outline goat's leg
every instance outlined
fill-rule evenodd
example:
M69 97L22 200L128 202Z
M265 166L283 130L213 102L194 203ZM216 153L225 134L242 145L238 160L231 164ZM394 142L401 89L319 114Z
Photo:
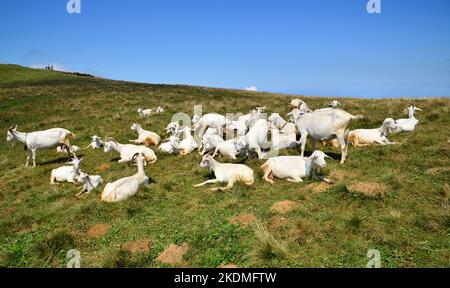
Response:
M263 179L271 184L274 184L275 183L274 180L271 179L270 176L272 172L273 171L269 168L267 169L266 169L264 174Z
M216 191L223 191L231 189L234 185L234 184L236 181L235 177L231 177L228 182L227 186L225 187L212 188L211 191L215 192Z
M330 184L330 185L335 183L335 181L331 179L327 178L323 175L318 175L314 174L314 175L317 179L326 183Z
M129 140L130 143L139 144L141 144L141 140L140 142L139 139L135 139L137 140Z
M344 138L343 132L342 134L338 134L336 135L341 149L341 159L340 163L343 164L345 163L346 157L346 142Z
M308 134L307 131L302 131L301 134L300 143L301 141L301 153L300 157L304 157L304 153L305 151L307 138Z
M297 178L292 177L294 178L286 178L286 181L293 183L301 183L304 181L299 177L295 177Z
M202 183L193 185L193 187L197 187L195 188L203 186L207 184L212 184L217 183L220 181L216 179L211 179L209 180L208 180Z
M36 163L35 158L36 160L36 154L37 150L35 149L34 149L31 151L32 153L33 167L36 167Z
M312 138L312 143L313 151L315 151L316 150L317 140Z
M29 161L31 157L31 152L29 149L27 152L27 158L25 166L27 167L29 165Z

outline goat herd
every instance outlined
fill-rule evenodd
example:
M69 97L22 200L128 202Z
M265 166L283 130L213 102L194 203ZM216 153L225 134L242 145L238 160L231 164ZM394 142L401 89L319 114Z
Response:
M165 130L170 136L168 140L160 145L161 137L156 133L145 130L135 122L130 128L139 135L137 140L130 140L131 144L121 144L111 137L103 141L97 136L92 136L92 142L83 149L69 143L76 136L66 129L58 128L28 133L17 131L17 125L10 127L7 133L7 142L19 141L23 143L27 152L27 167L31 156L35 167L36 152L41 149L52 149L56 147L58 152L73 154L73 159L65 166L52 170L49 183L66 182L82 184L81 191L75 196L79 198L97 188L104 182L100 175L90 175L80 170L81 160L75 155L78 151L86 149L100 149L103 145L105 154L114 150L120 154L119 163L136 162L138 173L107 184L101 194L101 200L108 203L122 201L137 193L140 187L150 183L143 166L157 162L157 158L153 150L148 146L157 145L160 153L187 155L197 149L203 156L200 167L209 168L214 172L215 178L193 186L198 187L208 184L221 182L229 184L225 187L216 188L212 191L230 189L236 181L249 185L254 184L254 174L252 169L242 164L220 163L213 158L219 155L234 159L256 154L259 159L268 159L261 167L264 173L264 179L273 185L274 177L296 183L301 182L304 177L315 177L320 180L331 184L333 181L319 174L321 168L326 167L325 158L331 158L321 151L315 149L317 141L341 148L341 164L346 160L348 143L358 146L396 144L388 139L388 134L412 131L417 127L419 121L414 117L414 113L422 110L414 106L406 108L410 118L394 120L387 117L379 128L349 130L349 125L352 120L362 119L362 115L352 115L338 108L341 104L335 100L331 102L329 107L312 111L301 99L293 99L290 104L290 122L286 121L277 113L273 113L268 117L263 117L266 107L259 107L247 114L232 120L220 114L212 113L201 116L193 115L193 128L187 126L182 127L179 122L170 122ZM282 149L295 148L300 147L300 156L276 156L276 152ZM138 110L139 115L147 117L154 113L165 113L162 107L155 109ZM314 152L308 157L304 157L307 136L311 138ZM227 140L223 139L223 133L234 136ZM270 145L266 138L270 131L272 140ZM196 133L198 141L190 134L193 129Z

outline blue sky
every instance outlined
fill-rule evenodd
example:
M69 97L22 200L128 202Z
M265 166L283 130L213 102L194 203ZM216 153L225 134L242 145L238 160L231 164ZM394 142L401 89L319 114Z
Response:
M379 97L405 97L450 96L450 0L381 0L381 14L368 14L366 8L367 0L287 0L279 1L271 0L131 0L125 1L81 0L81 14L67 14L66 9L67 0L0 0L0 63L13 63L35 67L51 63L61 69L86 72L108 78L153 83L171 83L242 89L253 86L262 91L324 96Z

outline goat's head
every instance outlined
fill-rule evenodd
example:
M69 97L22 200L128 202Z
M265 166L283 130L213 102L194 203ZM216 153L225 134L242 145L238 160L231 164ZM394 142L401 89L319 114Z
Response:
M7 142L11 142L15 140L16 138L14 133L17 129L17 127L19 126L16 125L12 126L8 129L7 134Z
M309 158L313 160L314 165L319 167L321 168L325 168L327 165L325 161L325 158L330 158L331 160L331 157L327 155L323 152L319 150L315 150Z
M210 155L205 155L200 163L200 167L203 168L207 168L207 167L211 168L212 164L212 156Z
M131 163L136 161L140 162L138 161L144 161L145 159L145 155L142 153L135 153L132 158L131 161Z
M113 150L113 145L117 143L115 139L113 138L107 138L104 145L104 152L107 153L108 153Z
M77 179L79 183L85 183L89 175L88 174L84 172L80 172Z
M134 122L130 128L132 131L138 131L140 127L140 125L136 122Z
M391 133L400 127L399 126L399 125L394 119L390 118L386 118L383 122L382 126L384 126L385 130Z
M80 164L83 159L84 158L78 159L79 158L74 158L69 162L68 163L68 164L73 165L74 169L77 170L80 168Z
M332 100L334 101L330 102L329 106L333 108L337 108L337 107L341 106L341 103L336 100Z

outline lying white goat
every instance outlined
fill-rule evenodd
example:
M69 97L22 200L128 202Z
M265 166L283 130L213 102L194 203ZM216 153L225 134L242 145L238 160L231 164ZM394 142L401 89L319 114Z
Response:
M84 159L79 159L75 158L70 162L66 164L70 164L71 165L62 166L51 171L50 182L51 185L56 184L56 182L63 182L76 183L80 174L80 162Z
M103 182L103 178L99 175L88 175L87 173L81 172L80 173L78 177L78 182L83 184L79 193L74 196L80 199L84 194L88 194L93 190L100 186Z
M203 150L199 153L203 155L205 154L216 149L217 146L224 141L222 137L214 133L206 133L203 135L202 142L202 143ZM209 128L206 132L210 131L210 129Z
M137 123L133 123L130 129L138 134L138 139L134 140L130 140L131 143L138 144L143 144L146 146L157 145L159 144L161 139L159 135L153 132L144 129Z
M341 104L341 103L336 100L332 100L334 101L330 102L329 106L335 109L336 108L337 108L342 105Z
M159 114L166 112L165 111L162 107L158 107L156 110L156 113Z
M184 135L184 139L180 142L178 149L179 151L182 156L189 154L195 150L197 147L198 149L198 144L196 143L194 138L191 134L191 129L188 127L184 127L186 128L182 129Z
M396 144L395 142L391 142L387 137L393 130L397 129L399 125L391 118L386 118L382 124L381 127L373 129L358 129L350 131L348 135L348 142L355 146L359 147L364 146L375 144L383 145Z
M37 165L35 160L37 151L41 149L53 149L59 146L63 145L67 146L70 152L70 140L76 136L73 133L65 129L60 128L56 128L47 130L28 133L22 132L17 131L17 124L8 129L7 136L7 142L19 141L23 143L27 152L27 161L25 165L28 166L30 156L32 156L33 164L34 168Z
M144 118L145 118L151 115L152 111L152 109L145 109L139 108L137 111L140 116Z
M173 136L177 136L180 131L180 126L179 122L173 122L169 123L165 130L166 132L167 133Z
M354 116L340 109L329 109L319 110L309 113L304 113L297 109L295 109L287 115L292 116L293 120L297 127L297 131L301 134L301 155L303 158L306 145L307 137L311 137L313 140L313 150L316 146L316 141L328 141L337 138L341 151L341 163L345 163L347 152L347 135L349 130L348 127L351 121L363 118L363 116L361 115Z
M404 110L405 113L408 113L409 118L405 119L399 119L395 121L398 123L399 127L393 130L393 133L406 132L410 132L414 131L417 127L419 123L419 121L414 115L416 111L423 111L423 110L414 106L411 106Z
M175 135L171 135L168 141L167 141L163 143L159 146L158 150L164 153L166 153L176 155L179 153L178 146L179 148L179 140L178 136Z
M68 153L67 149L66 147L68 146L63 145L62 146L58 146L56 149L56 152L59 153ZM72 145L70 149L69 148L70 153L74 154L81 150L80 147L73 145Z
M287 134L285 133L280 132L277 128L272 128L274 129L271 129L272 144L272 148L277 150L290 148L291 149L296 148L300 145L300 141L297 141L296 138L297 137L296 133Z
M145 164L149 163L152 164L156 162L157 158L153 150L148 147L129 144L122 144L118 143L114 138L108 138L105 144L104 153L108 153L113 150L119 152L121 159L117 162L124 163L132 161L133 157L136 153L142 153L145 157L146 161Z
M283 133L289 135L295 133L296 135L297 131L296 124L290 123L285 120L277 113L272 113L268 118L269 123L273 126L280 130Z
M131 176L120 179L112 183L107 183L101 195L101 201L109 203L119 202L124 200L136 194L141 186L145 185L148 186L149 184L149 179L146 175L144 169L144 163L146 159L145 155L141 153L136 153L132 158L133 162L136 158L137 163L138 171L137 173Z
M203 168L209 167L212 172L213 170L216 179L208 180L199 184L193 186L196 187L200 187L207 184L222 182L227 182L228 184L226 187L214 188L210 190L214 191L220 190L223 191L232 188L235 182L242 182L246 185L251 186L254 182L254 174L252 169L247 166L242 164L238 164L220 163L214 160L210 155L205 155L199 165Z
M242 155L245 150L246 147L245 138L244 136L236 138L235 138L219 143L216 147L212 157L214 158L219 155L223 156L224 157L229 157L236 160L238 155Z
M261 167L264 173L263 179L271 184L275 183L273 179L275 177L281 179L286 179L287 181L296 183L303 182L302 177L312 177L314 176L323 181L331 184L334 182L318 174L320 169L326 167L325 158L332 158L321 151L315 150L310 157L292 156L280 156L271 158L264 163Z
M85 148L84 149L92 148L93 149L97 149L101 148L104 144L104 140L103 142L100 137L96 135L95 135L91 137L92 139L91 143Z

